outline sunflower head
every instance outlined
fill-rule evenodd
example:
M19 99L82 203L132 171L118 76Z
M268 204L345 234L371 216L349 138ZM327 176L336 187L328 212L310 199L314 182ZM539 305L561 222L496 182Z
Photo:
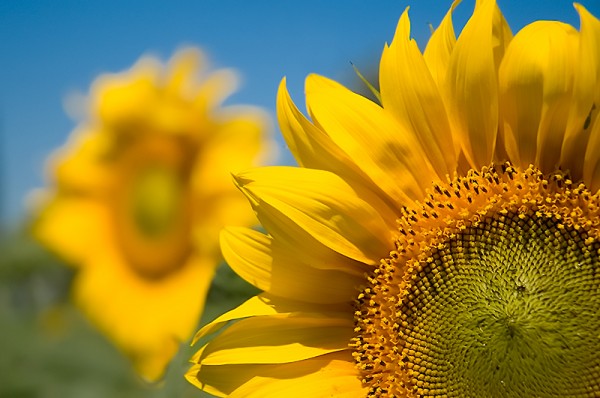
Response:
M187 379L216 396L245 397L309 396L396 397L591 397L600 396L600 200L598 175L600 122L596 108L600 100L600 22L579 4L575 6L581 18L580 31L560 22L536 21L514 36L494 0L481 0L457 38L451 21L454 3L422 53L410 35L408 11L401 16L393 41L384 48L380 65L380 104L371 101L322 76L310 75L305 83L309 120L293 104L283 82L277 99L278 116L282 132L300 167L257 168L237 175L235 182L250 202L266 232L229 227L220 235L224 258L244 278L265 292L214 320L197 333L199 339L237 320L198 351Z
M595 367L600 361L594 349L599 343L596 331L600 325L597 268L600 264L599 196L591 193L584 184L576 185L562 172L546 176L532 166L526 170L519 170L508 163L470 172L466 176L446 184L438 184L423 203L406 211L400 221L400 234L395 243L396 248L369 277L369 287L364 289L356 303L355 358L371 395L376 396L387 390L392 396L445 396L454 392L460 396L592 396L600 391L600 376Z
M268 121L260 110L247 107L222 107L221 103L235 86L235 74L228 69L206 74L202 53L192 48L178 52L165 66L154 58L144 57L127 72L98 77L91 89L89 114L79 125L65 146L52 157L49 168L52 180L40 203L34 233L45 244L79 269L73 287L76 301L89 317L132 358L137 369L145 377L155 379L160 376L181 342L188 338L199 317L214 269L220 258L217 246L218 229L227 224L250 225L255 217L243 204L243 198L230 184L230 173L254 165L267 150Z

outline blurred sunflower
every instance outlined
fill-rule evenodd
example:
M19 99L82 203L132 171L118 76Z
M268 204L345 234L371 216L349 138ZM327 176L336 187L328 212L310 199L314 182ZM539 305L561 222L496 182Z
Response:
M218 245L218 231L227 224L251 225L255 219L243 196L231 185L231 172L253 166L265 149L268 121L262 112L251 108L233 107L221 108L221 103L236 85L233 71L222 70L200 77L203 64L202 54L193 48L177 53L166 67L153 58L143 58L128 72L98 77L91 90L91 114L72 135L68 143L51 158L50 169L54 184L42 193L33 233L44 243L78 268L74 289L75 300L93 322L111 338L131 359L140 375L152 380L159 378L182 342L189 338L197 324L216 265L221 261Z
M310 123L292 103L283 81L278 96L278 117L283 134L301 167L264 167L237 174L234 181L250 202L267 233L236 227L226 228L220 236L224 258L243 278L265 291L199 330L195 341L237 320L196 352L187 379L213 395L236 397L354 397L377 396L404 397L600 397L600 196L600 121L596 107L600 98L600 22L578 4L582 30L557 22L535 21L513 36L494 0L481 0L456 40L450 9L422 54L411 36L407 11L401 16L393 42L384 49L380 66L380 106L321 76L309 75L305 86Z

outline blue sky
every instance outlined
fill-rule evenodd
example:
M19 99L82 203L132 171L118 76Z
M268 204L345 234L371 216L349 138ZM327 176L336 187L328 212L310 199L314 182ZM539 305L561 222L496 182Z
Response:
M170 2L153 1L58 1L3 0L0 5L0 222L15 223L25 215L24 198L31 189L42 186L44 179L44 160L52 150L61 145L77 123L64 112L64 100L70 92L86 93L93 79L103 72L116 72L129 68L142 54L152 53L166 60L177 49L186 45L195 45L204 49L214 67L235 67L243 77L243 87L227 102L259 105L274 114L276 89L281 77L287 76L290 90L297 103L303 104L303 79L308 74L314 72L345 82L353 78L351 61L363 70L377 63L384 43L391 40L398 18L407 5L411 5L412 34L423 47L429 35L428 23L438 24L452 2L440 0L393 1L347 0L343 1L205 0ZM578 16L569 0L537 1L497 0L514 32L529 22L538 19L557 19L579 27ZM473 1L466 0L458 8L455 18L457 27L462 25L472 9ZM582 0L583 4L596 16L600 15L600 0ZM280 141L284 163L292 162Z

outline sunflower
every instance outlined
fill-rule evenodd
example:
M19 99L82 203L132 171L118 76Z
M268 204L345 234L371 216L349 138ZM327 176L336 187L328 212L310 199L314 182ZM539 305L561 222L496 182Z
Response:
M278 94L278 118L283 135L301 167L263 167L236 174L235 182L252 206L267 233L230 226L221 232L221 248L227 262L240 276L264 291L200 329L195 341L220 330L197 352L186 378L214 396L247 397L379 397L600 397L600 211L600 121L596 107L600 98L600 22L578 4L582 30L558 22L538 21L523 28L514 38L494 0L481 0L456 40L452 23L452 7L422 53L411 38L407 10L401 17L392 44L384 48L380 66L380 106L324 77L310 75L305 83L309 121L292 103L283 81Z
M221 107L221 103L234 87L235 75L229 69L201 75L203 67L202 55L198 50L186 49L176 54L166 66L150 56L143 58L127 72L102 76L91 86L91 115L78 126L66 145L51 158L50 167L53 184L43 192L33 233L46 245L78 268L73 288L75 300L92 321L131 358L137 371L146 378L153 380L159 378L181 343L191 336L199 318L215 267L221 260L218 244L218 232L225 224L250 225L255 219L244 198L231 184L231 172L253 166L265 148L268 121L261 111L247 107Z

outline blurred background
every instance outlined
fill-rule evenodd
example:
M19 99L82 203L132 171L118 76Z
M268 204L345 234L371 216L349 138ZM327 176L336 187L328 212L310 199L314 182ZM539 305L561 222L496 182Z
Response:
M212 0L168 2L153 1L53 1L5 0L0 3L0 350L0 397L199 397L204 395L182 378L193 350L184 345L162 382L150 385L140 380L120 353L68 302L72 271L30 238L27 232L29 220L27 197L32 190L44 186L46 179L45 160L51 152L62 145L77 123L64 108L75 109L72 102L87 95L90 84L99 74L128 70L142 55L151 54L165 61L178 49L192 44L206 51L211 68L236 68L242 77L242 87L227 100L225 104L246 104L264 107L274 118L276 89L281 79L286 75L291 96L302 110L304 105L303 80L308 73L318 73L334 79L357 91L367 92L352 68L352 63L376 85L378 62L384 43L391 41L398 19L406 6L411 5L412 35L423 49L430 34L429 23L437 27L452 2L439 0L391 1L347 0L343 2L307 0L301 2L260 0L254 1ZM570 0L540 1L497 0L514 33L527 23L539 19L558 19L579 28L579 20ZM256 292L222 265L209 293L207 307L200 324L237 305ZM454 19L457 33L471 13L474 1L465 1L457 8ZM292 158L275 128L280 164L294 164ZM600 16L600 1L582 0L582 4L594 15Z

